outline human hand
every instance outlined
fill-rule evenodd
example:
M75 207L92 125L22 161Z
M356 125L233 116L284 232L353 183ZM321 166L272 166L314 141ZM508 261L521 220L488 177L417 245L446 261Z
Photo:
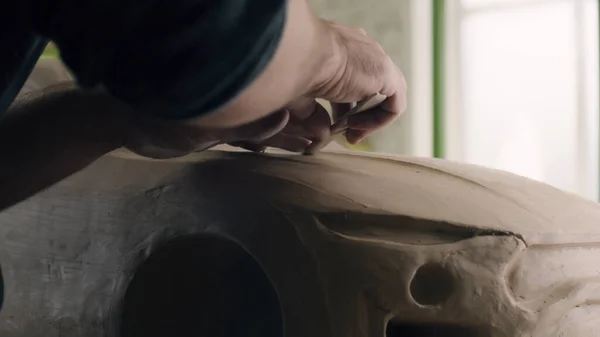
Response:
M362 29L326 21L320 21L327 36L327 44L331 49L327 61L323 63L305 93L291 101L278 111L272 114L241 126L217 126L217 122L209 126L198 123L193 124L146 120L137 124L126 143L126 147L142 155L155 158L167 158L181 156L191 152L204 150L219 144L226 143L260 153L268 147L274 147L293 152L305 152L313 144L325 142L331 138L331 119L327 111L316 99L320 98L331 102L333 119L335 121L348 112L354 103L368 98L377 93L387 96L386 100L376 107L349 117L347 121L348 128L344 135L349 143L356 144L371 134L394 121L406 108L406 83L402 73L376 41L365 34Z
M271 137L260 140L247 140L230 143L230 145L241 147L248 150L256 152L263 152L269 147L279 148L287 151L300 153L304 152L314 144L327 140L331 135L331 119L329 114L326 109L313 98L299 98L287 105L284 109L280 110L289 113L290 117L286 125L276 134Z
M190 153L206 150L220 144L228 143L237 144L258 144L268 139L276 146L282 144L275 142L279 139L285 139L277 134L288 124L290 116L288 111L283 110L253 122L233 127L204 127L191 123L168 121L146 118L137 118L130 128L124 143L124 147L137 154L146 157L156 159L166 159L184 156ZM292 141L286 139L285 146L293 146ZM244 148L257 151L254 147L243 146Z
M334 22L324 21L332 37L334 51L331 61L323 65L322 76L316 84L314 90L308 95L327 100L332 103L332 112L334 121L346 114L351 108L352 103L364 100L375 94L387 96L386 100L376 107L348 118L348 130L345 135L347 140L352 144L358 143L369 135L394 121L406 109L407 101L406 92L407 88L404 76L380 45L360 28L348 26Z
M322 64L307 93L291 102L283 108L290 112L289 124L273 139L267 139L259 143L245 142L235 144L251 150L261 151L270 146L296 152L304 152L296 149L303 142L308 145L303 149L315 147L309 145L326 142L331 138L331 120L325 110L315 99L320 98L331 102L333 122L348 113L354 103L364 100L378 93L388 98L377 106L348 118L345 136L349 143L356 144L374 132L393 122L406 108L406 83L402 73L376 41L366 35L362 29L326 21L321 21L329 35L329 44L332 49L328 61Z

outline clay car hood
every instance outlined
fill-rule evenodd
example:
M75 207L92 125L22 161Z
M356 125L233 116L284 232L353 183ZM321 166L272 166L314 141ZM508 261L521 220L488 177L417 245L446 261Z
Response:
M282 200L289 204L295 204L320 213L343 212L388 215L400 215L413 218L437 221L450 225L498 232L519 236L528 244L566 244L600 242L600 225L593 220L600 216L600 206L596 203L538 182L509 173L477 166L430 158L399 157L339 152L320 153L314 156L276 153L267 156L251 154L227 154L220 151L209 151L172 161L172 163L209 162L229 170L233 167L241 167L253 177L235 177L245 184L250 180L254 181L261 194L276 203ZM117 151L116 156L127 155ZM231 165L230 160L236 160L235 165Z

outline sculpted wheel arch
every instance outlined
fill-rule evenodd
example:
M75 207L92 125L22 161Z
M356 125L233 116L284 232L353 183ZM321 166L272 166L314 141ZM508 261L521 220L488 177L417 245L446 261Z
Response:
M541 184L500 171L433 159L387 157L361 154L323 153L313 157L278 154L260 155L241 152L210 151L178 160L156 161L141 159L124 152L115 152L74 176L0 215L0 257L6 281L6 304L0 322L2 336L138 336L118 329L123 320L123 299L128 288L166 244L216 236L244 262L243 267L256 272L256 289L272 289L277 297L278 305L285 336L401 336L411 332L423 337L435 336L500 337L595 336L600 325L599 236L600 205ZM216 256L208 260L197 259L197 268L224 268L228 264ZM162 269L176 268L177 263L167 263L151 273L160 282ZM225 308L214 320L240 318ZM160 310L156 303L144 301L143 310ZM192 254L208 254L208 250L191 250ZM198 299L211 293L199 292L194 298ZM439 281L441 286L428 292Z
M189 336L234 336L241 335L270 336L283 336L283 320L278 296L270 280L258 262L238 243L221 235L213 234L198 234L181 236L168 241L156 249L137 269L126 289L120 314L119 336L157 336L174 335L182 337Z

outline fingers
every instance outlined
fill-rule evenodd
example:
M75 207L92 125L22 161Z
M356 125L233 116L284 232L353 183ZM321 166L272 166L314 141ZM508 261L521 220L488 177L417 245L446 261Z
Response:
M234 128L215 131L213 133L217 134L219 139L225 142L229 142L242 140L252 142L258 142L272 137L284 129L290 118L289 110L284 109L253 122Z
M311 144L324 142L330 138L330 132L331 120L327 110L313 99L307 100L303 99L290 104L286 121L286 125L283 129L276 118L267 123L263 121L262 126L252 125L247 125L245 130L237 129L231 136L238 140L242 137L251 134L256 135L256 128L263 131L260 135L240 141L229 142L231 145L241 147L256 152L260 152L264 151L266 147L273 147L292 152L304 152ZM272 126L269 128L265 128L264 124ZM269 133L264 131L269 129ZM270 137L265 138L266 134Z
M262 143L268 146L277 148L292 152L299 153L304 152L307 147L311 144L311 141L305 138L299 136L289 135L284 133L280 133Z
M395 120L406 110L406 91L400 91L385 100L378 106L374 108L358 114L349 117L347 124L349 129L346 133L346 140L352 144L357 144L373 133L392 123Z
M373 133L392 123L398 116L398 114L377 108L349 118L348 123L348 129L346 132L346 138L349 143L356 144L360 142Z
M378 130L394 121L398 115L395 113L378 108L372 109L348 118L348 128L352 129L361 130L370 130L374 131Z
M319 141L323 139L328 138L330 134L331 118L326 109L313 98L302 98L291 103L287 106L291 113L290 122L285 128L284 133L298 135L313 141Z
M235 142L228 143L228 144L235 147L239 147L252 152L257 152L262 153L260 152L265 152L267 148L267 146L262 144L249 142L241 141L237 141Z
M366 130L362 130L350 129L346 131L345 135L347 142L353 145L355 145L359 143L369 136L373 131Z
M395 64L390 60L390 62L393 66L393 70L387 73L387 75L392 77L385 82L387 83L382 89L381 94L388 96L390 98L380 105L386 110L395 112L399 115L403 113L406 108L407 102L407 85L406 80L403 74Z
M239 147L254 152L265 152L268 147L272 147L281 149L287 151L299 153L303 152L311 143L311 141L305 138L299 136L284 134L286 133L280 133L268 139L260 142L244 141L238 141L229 143L229 145Z
M304 120L302 124L306 132L306 136L314 142L319 142L328 139L330 136L331 119L329 114L325 108L322 105L315 101L313 101L314 103L313 113L309 117Z
M352 103L334 103L332 102L331 104L333 120L336 121L347 113L349 112L352 107Z
M385 101L380 104L379 108L394 113L397 117L404 113L407 107L407 96L406 87L399 89L395 94L388 97Z
M349 117L347 124L349 129L346 133L346 138L349 143L356 144L360 142L371 134L390 124L395 120L406 110L407 104L407 94L405 78L396 66L396 77L395 81L396 85L389 91L393 93L384 100L379 106L359 114Z
M315 102L316 106L314 114L306 121L305 126L309 134L313 135L312 142L309 147L306 148L305 154L312 154L319 151L332 141L331 127L331 118L323 106Z
M304 150L305 154L312 154L318 152L332 140L331 127L331 119L326 109L320 104L315 101L315 109L312 115L304 121L304 127L307 132L307 134L313 137L309 139L313 142Z
M331 137L331 119L326 109L312 98L302 98L290 103L287 107L290 112L289 122L281 132L274 136L259 143L269 146L282 149L293 152L305 152L306 149L314 144L318 144L327 143Z

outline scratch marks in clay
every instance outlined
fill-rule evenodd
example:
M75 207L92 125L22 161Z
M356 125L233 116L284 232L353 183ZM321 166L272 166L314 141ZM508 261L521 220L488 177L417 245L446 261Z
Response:
M539 336L560 335L551 327L567 326L571 323L582 326L586 324L586 315L575 315L569 318L570 312L584 306L594 306L600 303L600 265L598 261L600 254L600 243L588 243L584 244L548 245L532 246L522 252L512 262L506 272L506 279L514 298L523 309L538 314L538 331L533 336ZM571 322L556 324L565 319ZM596 308L594 312L599 313L600 309ZM576 316L579 323L573 321Z

